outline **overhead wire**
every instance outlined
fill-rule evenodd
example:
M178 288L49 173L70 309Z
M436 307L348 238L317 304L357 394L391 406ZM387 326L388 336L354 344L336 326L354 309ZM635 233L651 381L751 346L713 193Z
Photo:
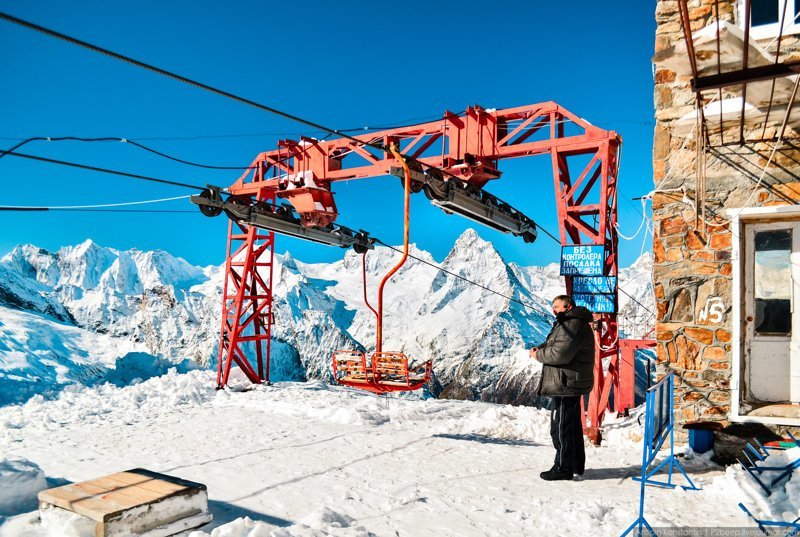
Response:
M110 50L14 16L4 12L0 12L0 19L70 43L166 77L188 85L257 109L268 112L283 118L332 135L337 135L359 144L389 153L389 147L379 143L365 142L339 129L334 129L321 124L255 101L189 78L176 73ZM425 168L438 170L442 174L458 179L456 175L407 155L405 158Z
M536 306L506 295L451 271L448 270L434 263L428 261L409 253L407 256L424 264L432 267L466 282L479 287L485 290L526 307L535 309ZM375 242L396 252L401 253L403 251L379 239L375 239Z
M0 206L0 210L58 210L93 209L130 206L169 202L189 198L190 195L165 198L127 202L85 205L59 206L12 206L8 205Z
M538 224L536 224L536 228L539 230L543 231L546 235L556 242L560 244L561 244L561 241L551 233L544 228Z
M200 211L190 210L168 210L146 209L73 209L42 207L14 208L0 207L0 212L8 211L27 212L35 212L39 211L52 212L92 212L115 213L181 213L201 215Z
M194 190L203 190L205 187L193 184L174 181L110 169L44 157L0 149L3 154L23 158L82 169L142 180L187 188Z
M87 42L82 40L19 18L4 12L0 12L0 19L5 20L12 23L67 42L124 62L211 93L257 109L262 110L317 130L341 136L359 144L364 143L357 138L341 131L278 109L189 78L153 65ZM373 148L389 151L382 144Z
M36 141L56 142L65 141L90 142L120 142L130 144L146 151L171 160L187 165L209 169L228 170L244 170L255 169L255 167L249 166L223 166L203 164L185 160L159 151L128 138L118 137L95 137L91 138L70 136L64 136L62 137L31 137L24 140L7 150L0 150L0 158L2 158L7 154L29 143Z
M638 301L638 300L629 293L622 288L623 287L618 287L618 290L622 292L630 298L630 299L643 308L653 316L655 317L656 313L647 306Z

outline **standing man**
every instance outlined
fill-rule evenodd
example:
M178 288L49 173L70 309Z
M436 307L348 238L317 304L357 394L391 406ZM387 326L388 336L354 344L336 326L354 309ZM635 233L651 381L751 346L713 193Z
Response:
M540 474L543 480L571 480L574 474L583 475L585 458L580 398L592 390L594 382L595 339L591 324L594 315L586 308L576 305L569 295L559 295L553 301L553 312L557 318L544 344L530 350L531 357L543 364L542 376L537 395L552 397L551 424L551 437L556 450L555 463L551 469Z

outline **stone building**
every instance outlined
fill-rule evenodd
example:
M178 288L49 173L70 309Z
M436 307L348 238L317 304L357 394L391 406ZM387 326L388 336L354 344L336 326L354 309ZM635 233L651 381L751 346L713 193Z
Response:
M657 357L660 371L676 372L676 417L679 422L717 422L729 428L742 423L758 424L775 432L800 431L800 304L800 258L800 109L795 72L800 72L800 0L661 0L657 2L654 68L655 85L654 186L652 197L654 228L654 285L657 309Z

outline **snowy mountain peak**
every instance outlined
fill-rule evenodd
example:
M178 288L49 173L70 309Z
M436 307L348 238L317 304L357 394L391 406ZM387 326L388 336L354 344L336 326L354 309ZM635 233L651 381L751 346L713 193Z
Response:
M465 242L470 243L476 241L480 241L485 244L487 242L482 240L478 234L473 228L468 228L462 232L460 236L456 239L455 245L459 245L459 243Z
M299 268L296 260L290 252L286 251L283 255L276 254L274 258L276 262L281 264L288 269L297 271Z
M480 237L476 231L470 228L463 232L455 242L453 247L445 262L451 261L457 258L465 260L474 260L478 258L484 257L492 261L506 265L505 261L491 242L487 241Z
M29 244L16 247L0 260L0 265L5 265L8 269L13 270L26 277L37 280L39 283L50 284L54 284L58 278L58 271L54 254L42 248Z
M477 232L471 228L467 228L456 240L453 247L453 251L461 251L467 249L472 251L481 253L487 251L495 255L500 256L492 243L481 238Z
M112 266L118 257L118 252L98 245L90 239L88 239L81 244L62 248L57 252L58 264L61 273L61 277L58 283L62 285L71 285L83 289L93 289L97 287L104 272Z
M136 271L144 289L151 289L165 285L170 285L176 288L187 288L202 282L206 279L202 269L191 265L183 259L174 257L166 252L159 250L144 252L135 249L127 252L134 264L132 269ZM120 259L126 257L121 252Z
M99 245L89 237L82 242L74 247L74 250L84 252L88 251L92 249L103 249L103 247Z
M472 229L467 229L456 241L452 249L442 264L442 267L449 271L486 286L508 290L511 284L512 273L505 261L490 242L484 240ZM443 278L453 278L442 271L433 282L434 290L443 284Z
M652 270L654 259L653 253L650 251L646 251L628 268L630 269L641 270L648 271L648 272Z

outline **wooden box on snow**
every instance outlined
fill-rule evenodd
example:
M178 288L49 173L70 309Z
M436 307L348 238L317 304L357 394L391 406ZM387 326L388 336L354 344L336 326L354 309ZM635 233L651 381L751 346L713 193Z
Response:
M85 517L90 526L93 522L95 537L107 537L127 535L140 535L150 537L164 537L204 525L213 518L208 511L207 491L205 485L142 469L133 469L92 480L68 485L43 491L38 494L42 522L46 523L48 518L63 518L63 510Z

